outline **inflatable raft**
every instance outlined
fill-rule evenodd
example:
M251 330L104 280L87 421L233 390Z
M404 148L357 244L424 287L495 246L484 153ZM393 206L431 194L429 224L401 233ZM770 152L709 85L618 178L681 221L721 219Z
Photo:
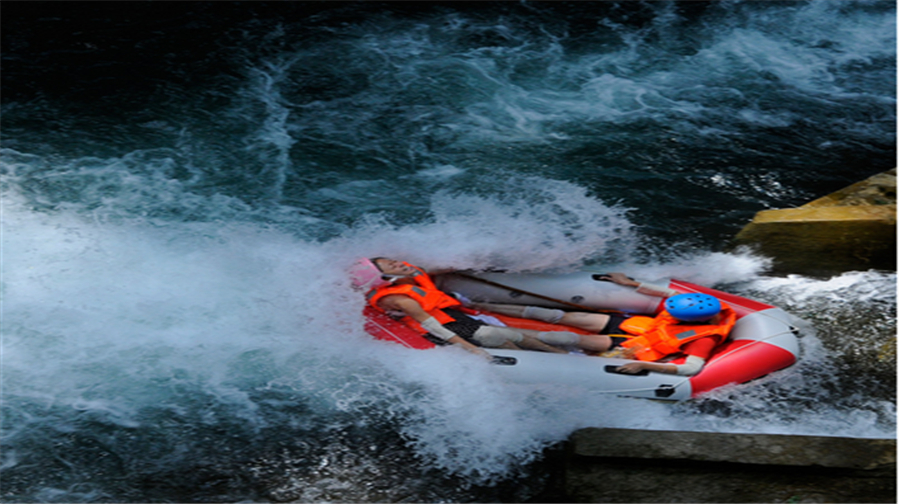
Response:
M633 375L616 372L616 368L630 360L574 353L563 354L495 349L486 349L496 357L496 371L507 379L516 382L572 385L617 395L676 401L687 399L728 384L746 382L787 367L796 362L799 351L796 328L791 325L789 315L779 308L749 299L682 281L672 280L666 286L681 293L701 292L715 296L727 303L736 311L738 319L728 339L716 348L700 373L690 377L651 372ZM444 291L459 293L470 299L486 302L533 305L570 310L616 311L631 314L654 315L662 310L663 298L637 293L634 289L603 280L600 274L587 271L561 275L488 273L443 275L436 278L437 285ZM392 341L414 349L432 349L434 344L403 324L371 308L366 308L367 331L378 339ZM586 333L579 329L485 312L510 326L543 330L562 330ZM684 357L663 360L679 364Z

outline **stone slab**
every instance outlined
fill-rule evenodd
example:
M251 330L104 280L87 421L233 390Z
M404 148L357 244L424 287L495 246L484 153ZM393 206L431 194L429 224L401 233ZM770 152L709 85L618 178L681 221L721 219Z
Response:
M896 468L896 440L815 436L715 433L594 428L577 430L570 438L572 454L580 456L616 458L667 459L789 466L811 466L866 470Z
M896 439L865 439L819 436L714 433L588 428L574 432L569 441L562 485L566 502L655 503L689 502L694 503L882 503L897 502Z
M626 503L783 503L791 504L814 503L897 503L896 474L863 474L843 469L790 466L777 466L747 465L709 462L603 459L577 457L568 461L564 481L564 498L555 502Z

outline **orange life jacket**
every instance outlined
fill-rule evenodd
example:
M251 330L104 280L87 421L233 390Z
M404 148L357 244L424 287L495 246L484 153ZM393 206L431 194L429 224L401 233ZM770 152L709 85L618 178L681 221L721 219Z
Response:
M413 265L404 262L403 264L417 270L414 274L406 278L411 278L415 281L415 285L411 284L389 285L374 289L367 294L368 303L376 309L384 313L388 312L378 305L378 301L386 296L393 295L402 295L407 296L417 301L425 311L435 318L442 324L450 322L455 320L440 309L453 307L462 310L462 304L456 299L439 290L425 271ZM416 321L412 317L405 316L400 320L423 335L428 332Z
M667 311L663 311L655 317L636 316L628 318L620 324L620 328L631 335L628 340L622 343L622 347L634 350L633 358L643 361L656 361L668 355L679 352L681 347L689 343L705 337L714 336L718 338L717 345L726 339L736 321L736 312L729 306L722 302L722 309L718 317L719 322L714 324L698 324L692 325L684 323L670 315Z

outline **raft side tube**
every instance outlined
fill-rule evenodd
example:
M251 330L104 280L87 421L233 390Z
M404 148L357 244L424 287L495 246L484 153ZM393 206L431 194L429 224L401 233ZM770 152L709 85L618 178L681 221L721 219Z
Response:
M750 313L738 319L730 335L730 340L744 340L763 341L783 348L795 356L799 354L799 344L797 338L798 330L792 325L790 315L779 308L772 308L761 311Z
M789 323L790 315L778 308L772 308L748 314L738 320L728 340L717 348L701 372L691 378L693 396L733 383L745 383L793 365L799 356L799 344L796 337L796 329Z
M748 382L785 368L796 362L796 356L783 348L763 341L740 340L726 343L717 351L717 355L713 357L700 373L691 378L692 390L692 397L711 390L730 384L736 384Z
M652 372L633 375L614 372L620 366L633 361L631 360L580 355L547 353L542 352L493 349L487 349L492 355L516 358L516 363L512 365L494 365L493 370L505 380L516 383L565 385L613 395L675 401L685 400L693 395L691 382L688 377Z
M363 311L365 322L364 328L370 335L379 340L400 344L407 348L424 350L437 347L434 343L425 338L401 322L393 319L387 315L369 306L367 306Z

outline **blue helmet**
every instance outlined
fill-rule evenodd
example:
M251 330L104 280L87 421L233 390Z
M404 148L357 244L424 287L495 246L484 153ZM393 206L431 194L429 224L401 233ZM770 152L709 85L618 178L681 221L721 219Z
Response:
M673 296L667 299L664 306L667 312L675 318L681 321L688 322L694 322L705 321L720 313L722 307L720 301L716 298L710 295L699 293L688 293Z

